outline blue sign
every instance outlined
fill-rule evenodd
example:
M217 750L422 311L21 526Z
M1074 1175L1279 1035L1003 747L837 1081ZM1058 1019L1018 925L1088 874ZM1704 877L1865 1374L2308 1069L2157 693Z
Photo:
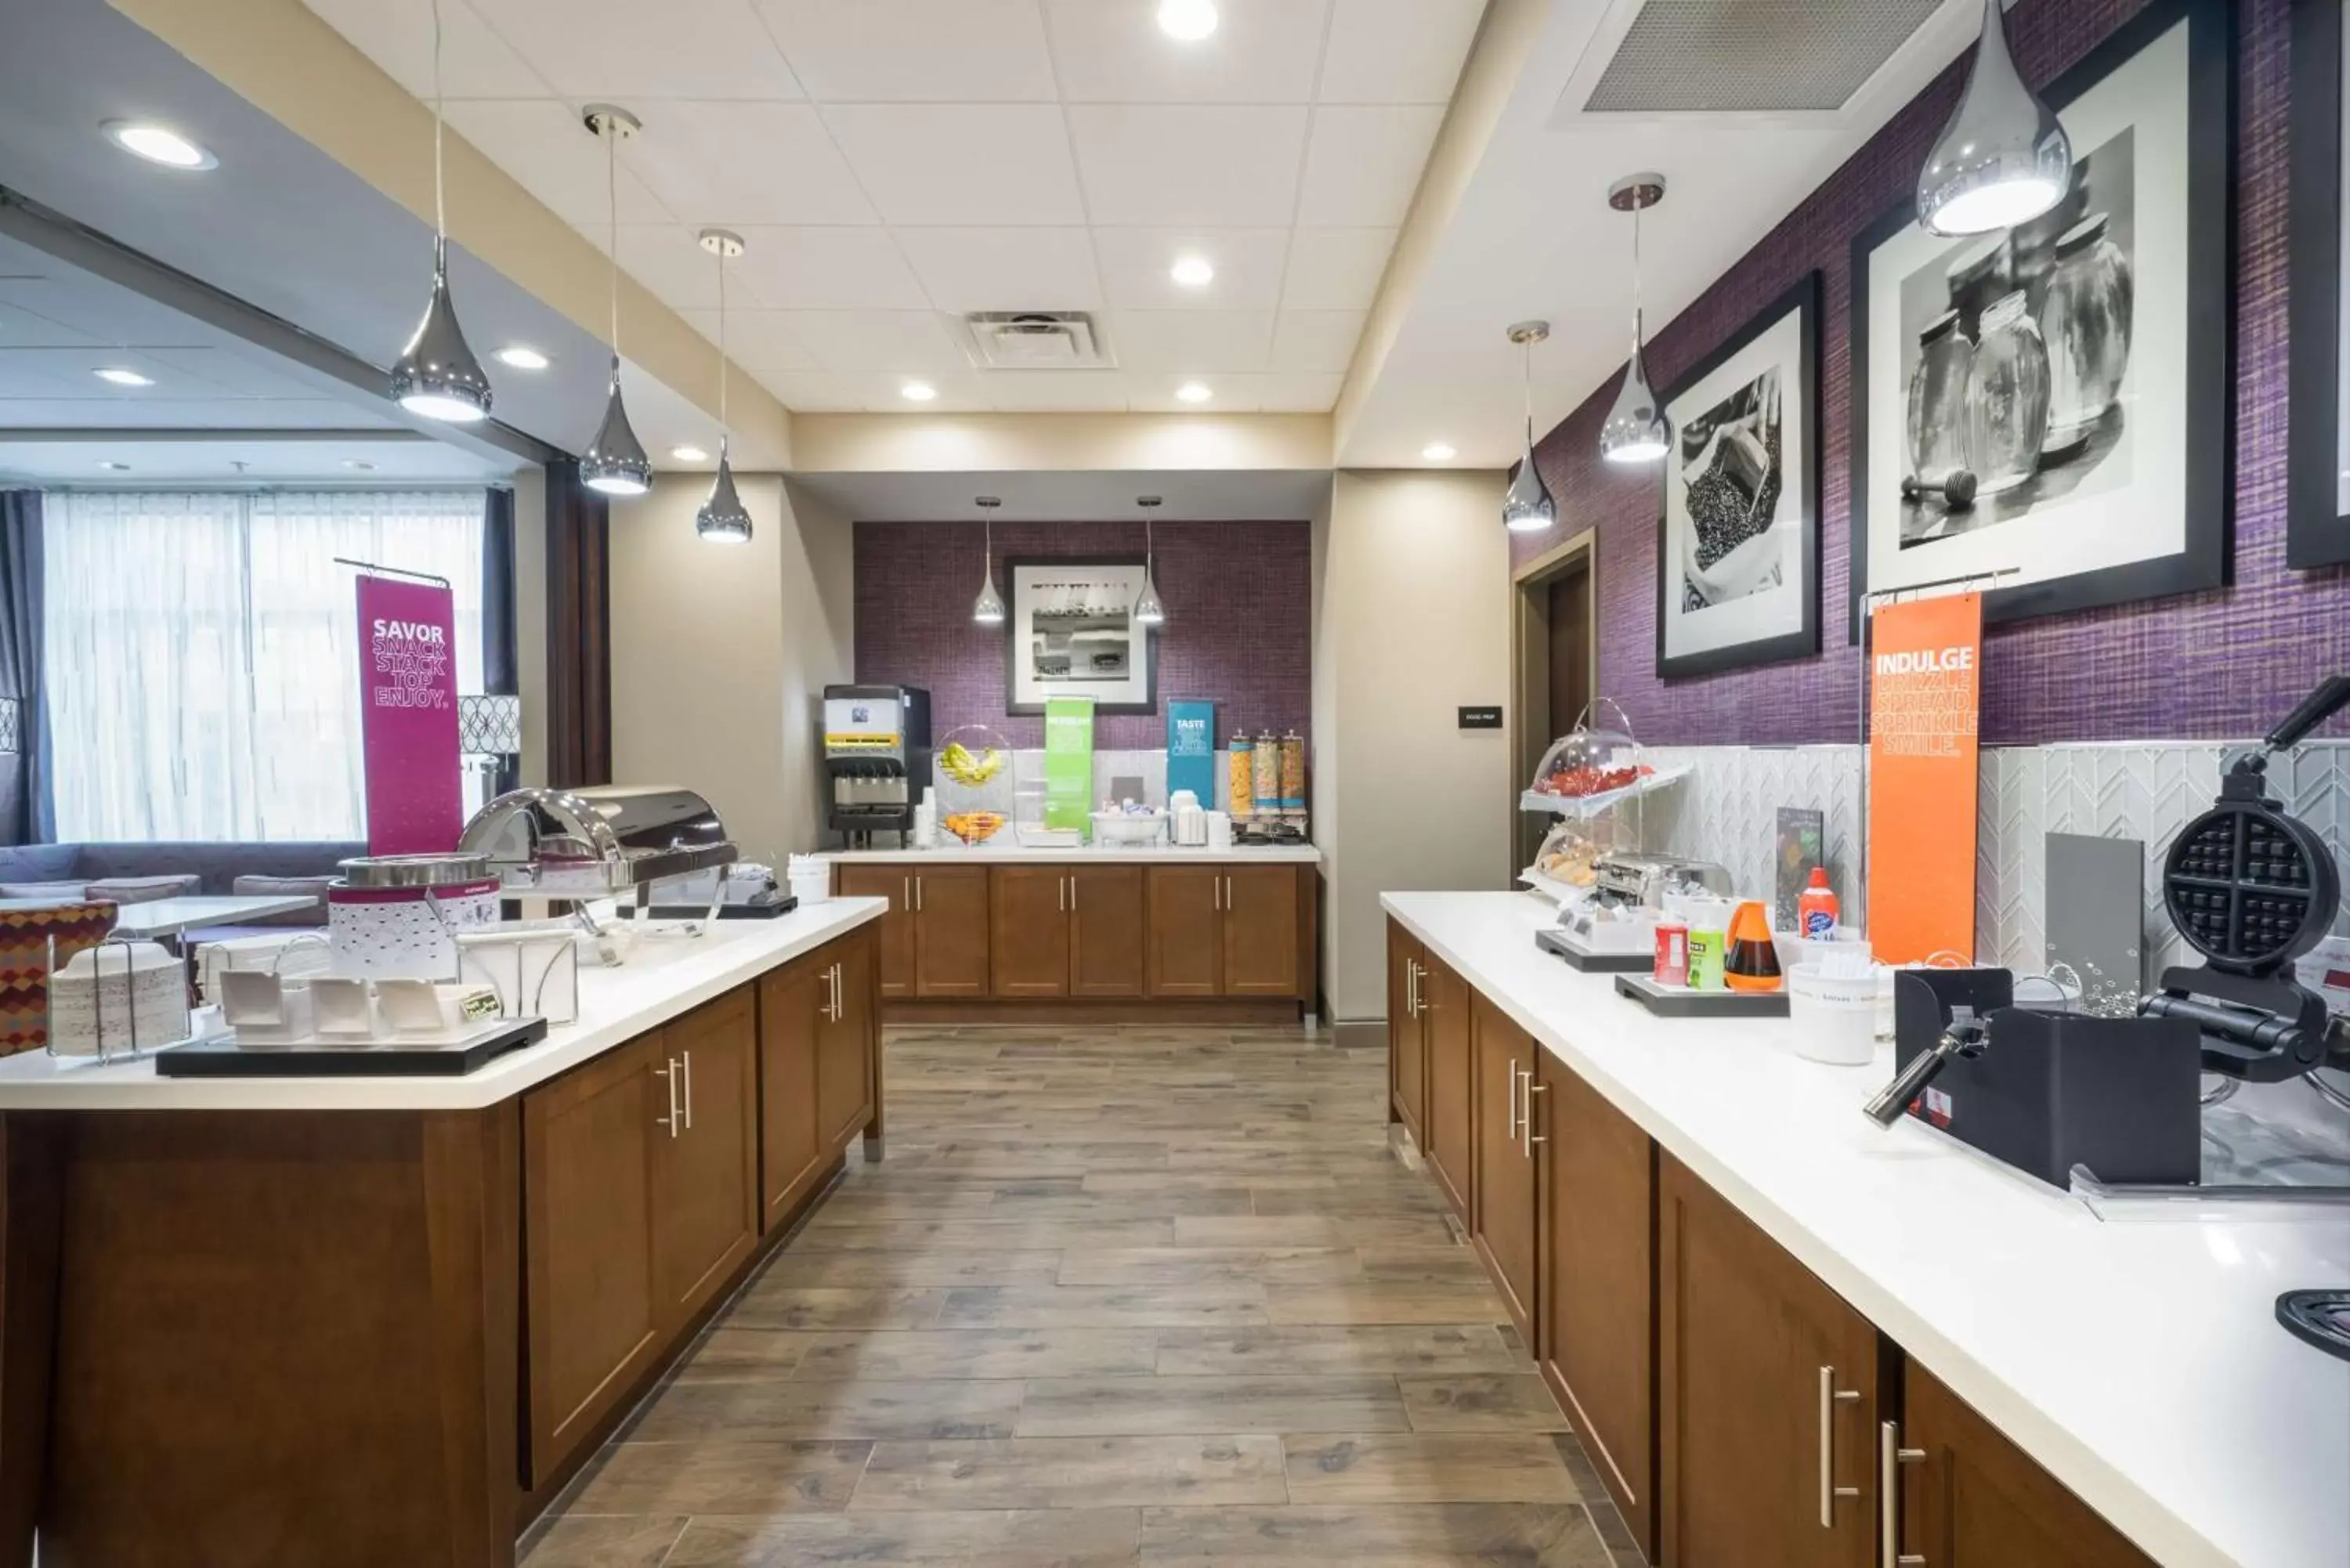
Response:
M1216 798L1213 728L1214 704L1211 701L1170 701L1167 704L1168 726L1167 784L1170 802L1175 792L1187 789L1194 793L1202 809L1215 810Z

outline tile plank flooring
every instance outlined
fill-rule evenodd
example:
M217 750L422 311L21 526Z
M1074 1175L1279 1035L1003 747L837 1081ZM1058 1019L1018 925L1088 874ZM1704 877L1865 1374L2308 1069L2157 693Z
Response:
M806 1568L951 1563L962 1568L1206 1568L1340 1563L1373 1568L1638 1568L1624 1528L1432 1185L1388 1155L1383 1051L1341 1049L1303 1032L1150 1028L890 1030L888 1036L889 1158L849 1171L525 1542L524 1568Z

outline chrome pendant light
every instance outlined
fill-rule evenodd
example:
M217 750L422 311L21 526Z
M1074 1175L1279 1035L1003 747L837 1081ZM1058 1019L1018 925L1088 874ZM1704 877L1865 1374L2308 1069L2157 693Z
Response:
M717 471L711 493L696 514L695 526L700 538L718 544L745 544L752 538L753 522L738 495L729 460L731 428L727 418L729 366L726 356L725 262L743 254L744 244L739 234L710 227L700 232L699 244L717 258L718 271L721 443Z
M1005 618L1005 604L997 590L993 573L992 543L992 514L1001 504L1000 498L990 496L975 497L975 504L981 509L983 527L983 587L973 605L972 618L976 624L991 627L1002 625Z
M2037 217L2053 209L2069 190L2073 160L2069 138L2057 118L2022 79L2009 50L2001 0L1985 0L1982 26L1960 101L1931 149L1918 177L1916 200L1919 222L1932 233L1953 236L2002 231Z
M610 243L608 270L610 372L607 408L602 421L579 464L584 483L589 488L611 495L641 495L650 488L653 464L629 422L622 396L617 291L617 145L639 131L641 123L629 111L608 104L590 104L583 113L588 129L606 142L608 160L608 212Z
M1141 592L1133 608L1133 618L1137 624L1156 628L1167 621L1167 611L1155 587L1155 553L1151 521L1156 510L1162 504L1163 498L1155 494L1138 497L1138 505L1143 509L1146 526L1146 569Z
M427 311L390 373L389 393L407 411L448 422L471 423L486 418L494 399L487 376L463 337L449 293L446 262L447 242L442 147L442 24L439 0L432 0L435 222L434 277Z
M1513 533L1533 533L1546 530L1555 524L1556 503L1541 476L1535 462L1531 402L1531 348L1547 339L1550 324L1539 320L1516 323L1508 329L1509 341L1522 348L1522 384L1523 391L1525 441L1523 453L1505 495L1503 515L1506 529Z
M1632 213L1635 310L1631 355L1621 390L1604 424L1601 436L1602 457L1613 463L1652 462L1665 457L1669 446L1669 431L1646 375L1643 358L1643 324L1640 270L1640 213L1662 201L1666 190L1663 175L1645 171L1618 181L1609 189L1608 204L1617 211Z

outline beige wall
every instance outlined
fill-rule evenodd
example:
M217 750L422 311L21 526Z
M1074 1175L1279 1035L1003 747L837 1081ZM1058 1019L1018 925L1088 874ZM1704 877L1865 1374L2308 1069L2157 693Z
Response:
M647 497L612 503L609 526L613 754L616 783L682 784L708 797L747 858L779 862L786 853L816 848L820 822L815 724L822 687L851 677L850 531L846 522L772 475L739 475L740 493L754 522L754 538L741 547L707 545L694 535L692 516L709 490L707 475L671 475L660 479Z
M1328 858L1324 989L1331 1017L1341 1023L1385 1015L1383 891L1499 888L1510 886L1512 766L1507 731L1460 732L1457 707L1508 702L1507 536L1498 518L1505 477L1494 472L1342 471L1336 474L1328 517L1315 525L1315 730L1320 763L1315 800L1316 836Z
M510 480L514 493L515 621L518 693L522 701L523 750L518 765L520 781L525 784L544 784L546 780L548 642L547 626L545 470L534 465L517 471Z

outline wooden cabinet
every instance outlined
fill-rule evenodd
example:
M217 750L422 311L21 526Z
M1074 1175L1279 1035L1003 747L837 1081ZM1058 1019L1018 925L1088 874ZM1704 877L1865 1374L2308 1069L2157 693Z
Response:
M1119 999L1141 997L1145 992L1145 901L1143 867L1129 864L1069 867L1069 994L1078 998Z
M920 998L972 998L987 996L990 987L990 899L987 867L918 867L913 874L913 995Z
M1661 1158L1659 1182L1659 1562L1672 1568L1868 1568L1876 1558L1877 1513L1878 1347L1873 1326L1721 1197L1669 1156Z
M1222 995L1223 871L1211 867L1152 866L1147 877L1147 921L1146 971L1149 994L1155 998L1208 998Z
M1148 883L1147 976L1149 994L1155 997L1307 998L1306 977L1312 956L1310 885L1295 863L1265 866L1150 867Z
M1536 1295L1538 1362L1644 1555L1655 1561L1655 1501L1653 1482L1655 1334L1655 1149L1647 1134L1606 1101L1586 1081L1545 1052L1539 1054L1534 1111L1542 1208Z
M660 1033L664 1061L662 1135L653 1140L654 1171L653 1251L665 1326L680 1327L716 1296L752 1253L758 1239L758 1048L754 992L740 988L670 1023Z
M905 864L841 864L837 868L837 891L840 897L872 897L889 899L889 909L878 924L877 950L880 993L884 998L907 998L915 995L914 872Z
M1904 1417L1879 1436L1900 1478L1899 1552L1932 1568L2153 1568L2153 1562L1923 1368L1911 1362L1904 1367Z
M818 1046L822 1011L830 999L829 963L809 954L762 977L757 985L761 1070L761 1168L762 1231L773 1231L788 1220L808 1185L822 1168L828 1150L819 1124Z
M870 943L855 934L835 942L816 956L827 958L829 993L819 1014L816 1058L816 1096L819 1135L827 1155L853 1139L872 1113L876 1096L877 1021L871 1015L871 950Z
M1456 1214L1466 1220L1470 1214L1472 1162L1471 1105L1471 990L1459 975L1431 955L1427 961L1421 997L1427 1061L1427 1135L1423 1150L1428 1164Z
M1399 922L1389 919L1388 937L1388 1023L1389 1044L1389 1096L1394 1119L1401 1121L1418 1145L1425 1146L1424 1119L1425 1064L1420 997L1424 978L1424 948Z
M1533 1129L1526 1119L1532 1105L1536 1048L1531 1038L1481 993L1472 993L1471 1025L1473 1073L1472 1139L1474 1150L1471 1230L1473 1243L1495 1282L1523 1343L1533 1345L1534 1337L1537 1186Z
M1301 880L1295 865L1237 866L1223 872L1222 969L1222 993L1228 996L1293 997L1300 995L1300 922Z
M1064 865L1051 864L1029 866L997 866L989 872L990 898L992 992L998 998L1059 998L1070 994L1071 931L1068 909L1069 872Z

